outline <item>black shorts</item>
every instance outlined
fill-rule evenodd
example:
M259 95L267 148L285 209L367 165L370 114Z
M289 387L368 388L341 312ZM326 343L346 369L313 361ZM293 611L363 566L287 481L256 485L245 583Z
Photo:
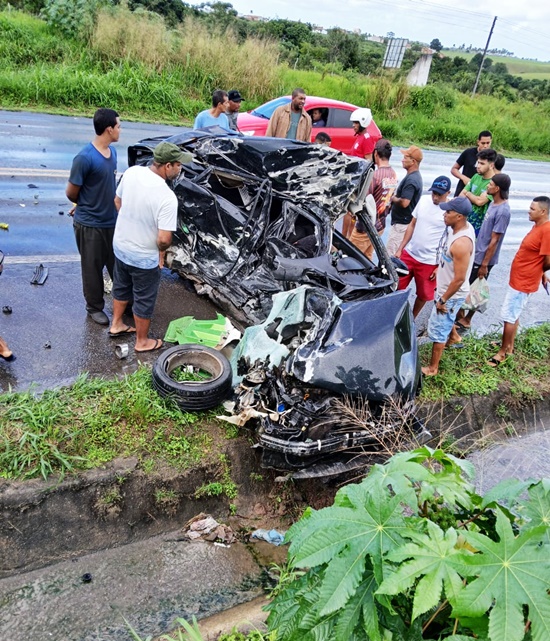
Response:
M479 269L481 266L480 264L476 264L474 263L472 270L470 274L469 280L470 286L478 277L478 273ZM489 265L487 268L488 272L486 278L488 279L490 273L493 267L493 265Z
M161 274L161 269L158 267L151 269L145 269L134 267L123 262L115 257L114 275L112 295L114 299L125 302L133 301L133 312L138 318L149 319L152 317L157 297Z

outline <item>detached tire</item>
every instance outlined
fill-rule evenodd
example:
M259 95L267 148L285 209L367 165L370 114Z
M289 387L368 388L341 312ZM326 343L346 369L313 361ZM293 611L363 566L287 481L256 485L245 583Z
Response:
M153 367L152 372L153 385L161 396L172 398L183 411L198 411L212 409L218 405L229 396L232 388L232 371L230 363L225 356L215 349L196 344L186 344L172 347L160 355ZM208 373L212 377L204 381L193 381L177 382L172 378L172 374L177 367L191 366Z

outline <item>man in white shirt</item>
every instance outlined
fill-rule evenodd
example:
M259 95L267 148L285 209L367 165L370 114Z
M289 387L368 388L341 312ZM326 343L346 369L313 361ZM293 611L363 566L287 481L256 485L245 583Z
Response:
M400 278L398 289L405 289L410 283L413 277L416 285L416 297L412 314L416 318L426 302L434 300L437 269L437 252L441 238L446 228L443 212L439 205L447 201L451 187L451 180L445 176L439 176L434 181L429 190L431 194L422 197L412 213L412 219L407 228L402 241L395 255L405 263L409 270L409 275Z
M155 148L151 167L133 166L125 172L116 191L115 203L118 213L113 242L115 261L113 285L113 317L109 333L111 337L136 333L135 351L140 353L160 349L163 345L162 339L149 338L148 334L158 291L165 252L172 242L172 232L177 229L177 218L178 202L175 194L165 182L179 177L182 164L192 161L192 155L183 151L172 143L162 142ZM122 322L122 315L132 299L135 329Z

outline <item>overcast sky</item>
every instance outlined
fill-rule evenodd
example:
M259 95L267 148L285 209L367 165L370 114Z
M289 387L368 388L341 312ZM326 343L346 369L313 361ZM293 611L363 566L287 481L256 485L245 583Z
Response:
M510 50L518 57L532 58L546 61L550 60L550 3L546 0L532 0L526 3L515 0L463 0L459 3L454 0L327 0L228 0L240 14L254 14L270 18L283 18L308 22L328 28L336 26L349 30L359 29L363 32L384 36L389 32L394 32L395 36L428 43L434 38L438 38L444 46L472 45L479 48L484 48L489 33L493 18L498 16L490 47Z

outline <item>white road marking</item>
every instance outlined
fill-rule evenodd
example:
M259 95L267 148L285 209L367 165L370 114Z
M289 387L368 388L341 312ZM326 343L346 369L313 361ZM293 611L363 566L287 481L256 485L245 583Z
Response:
M41 177L64 178L68 178L70 171L63 169L33 168L0 167L0 176L29 177Z
M80 255L76 254L70 255L45 255L23 256L5 256L5 264L39 264L41 263L45 265L56 263L61 263L80 262Z

